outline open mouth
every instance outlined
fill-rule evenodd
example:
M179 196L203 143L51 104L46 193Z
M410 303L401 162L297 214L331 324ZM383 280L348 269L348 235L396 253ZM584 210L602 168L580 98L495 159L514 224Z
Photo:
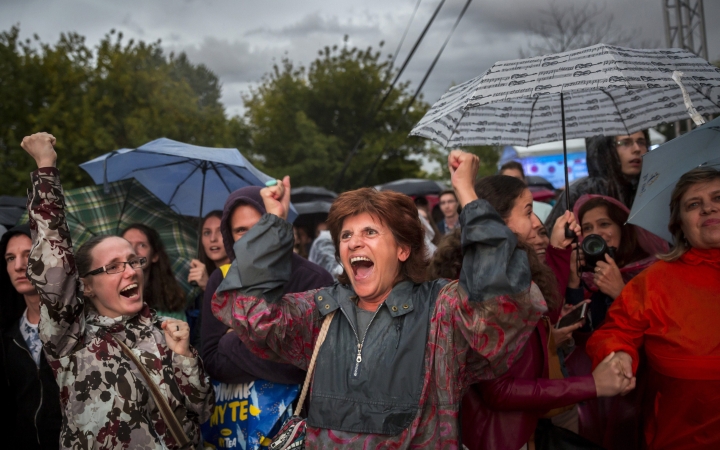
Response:
M220 247L218 246L212 246L208 249L212 252L215 252L220 251Z
M137 283L133 283L124 288L120 291L120 295L127 298L131 298L137 296L138 292L139 292L138 285Z
M369 258L362 256L358 256L350 258L350 262L354 277L355 280L363 280L368 278L372 273L374 268L374 264Z
M642 163L642 159L632 159L630 162L630 164L635 165L641 165Z

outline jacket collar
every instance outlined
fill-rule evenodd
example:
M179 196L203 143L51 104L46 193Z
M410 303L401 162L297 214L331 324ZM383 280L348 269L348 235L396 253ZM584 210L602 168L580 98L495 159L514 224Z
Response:
M354 316L353 308L356 303L356 296L351 286L337 283L333 286L316 291L314 296L317 308L321 316L325 316L331 312L341 308L348 316L352 311ZM396 317L401 316L413 311L414 307L412 295L414 284L409 281L402 281L394 286L390 294L383 304L387 307L392 317Z

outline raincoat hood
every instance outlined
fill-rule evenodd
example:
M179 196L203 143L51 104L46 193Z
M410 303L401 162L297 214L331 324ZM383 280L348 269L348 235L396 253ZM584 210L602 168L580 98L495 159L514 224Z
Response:
M234 241L232 234L231 218L234 211L237 207L244 204L249 205L256 209L261 215L266 213L264 202L260 194L262 187L256 186L246 186L235 191L229 195L225 203L221 220L221 232L226 253L230 261L234 261L236 256L233 249Z

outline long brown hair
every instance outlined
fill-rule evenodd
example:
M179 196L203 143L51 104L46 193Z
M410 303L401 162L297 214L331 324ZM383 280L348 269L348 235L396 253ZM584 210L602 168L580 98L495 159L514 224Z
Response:
M207 220L212 217L215 217L222 220L223 211L219 210L213 210L206 215L201 222L200 227L198 232L200 237L199 241L198 256L198 260L205 265L208 276L212 274L218 267L216 266L215 262L208 257L205 251L204 246L202 242L202 235L203 229ZM225 248L223 244L223 249ZM222 233L221 238L222 240Z
M341 194L333 203L329 213L327 223L336 251L336 257L339 261L340 236L345 218L367 213L379 219L384 225L390 229L398 245L406 246L411 250L407 261L401 262L400 279L407 280L417 283L425 281L427 263L424 239L424 228L420 221L416 207L412 199L406 195L390 191L378 191L372 188L362 188ZM351 284L345 269L338 279L342 284Z
M516 201L523 193L527 187L523 181L513 177L502 175L495 175L482 178L475 183L475 191L478 197L487 201L494 208L504 221L508 220ZM557 280L551 269L540 261L531 245L522 241L518 235L518 247L522 249L527 253L532 279L540 289L547 303L550 310L557 308L561 301L558 291Z
M170 261L158 232L152 228L140 223L135 223L127 227L120 236L124 236L129 230L135 229L140 231L147 237L153 254L158 256L157 262L153 263L149 262L149 268L143 291L144 302L157 311L169 311L173 312L184 311L186 304L184 292L178 283L172 271Z
M582 205L578 212L578 220L582 225L582 219L587 212L597 208L604 208L608 216L608 218L621 228L620 243L615 256L616 263L620 268L649 256L642 248L639 244L636 231L633 225L626 223L629 214L613 203L601 197L597 197L589 200Z
M668 228L673 237L674 243L674 248L668 253L657 256L662 260L670 262L677 260L691 247L682 230L681 203L682 198L691 186L700 183L705 183L720 179L720 171L712 167L699 167L688 172L681 176L672 193L670 204L670 217Z

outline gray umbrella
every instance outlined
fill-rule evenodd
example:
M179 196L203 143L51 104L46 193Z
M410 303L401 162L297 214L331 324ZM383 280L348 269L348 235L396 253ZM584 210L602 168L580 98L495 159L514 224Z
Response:
M528 146L562 139L566 158L565 140L600 135L625 135L660 124L688 118L690 100L698 112L705 115L720 112L720 70L693 54L681 49L631 49L600 44L588 48L526 59L499 62L481 76L452 88L436 103L410 133L425 137L447 147L477 145L513 145ZM682 85L672 78L675 71L683 72ZM687 90L687 102L682 90Z
M683 71L682 81L696 110L706 116L720 111L720 69L693 54L681 49L643 50L621 48L601 44L589 48L529 59L498 62L482 75L452 88L438 100L411 132L449 147L475 145L511 145L528 146L561 139L564 122L566 139L603 135L629 134L656 125L689 118L680 86L672 77L674 71Z
M412 179L402 179L376 186L374 187L380 191L387 190L398 192L411 196L436 195L445 190L448 189L446 185L438 181L423 179Z
M640 181L628 222L639 226L671 242L672 237L668 229L670 214L669 206L672 193L679 178L685 173L702 165L720 167L720 117L712 121L662 145L644 156Z

